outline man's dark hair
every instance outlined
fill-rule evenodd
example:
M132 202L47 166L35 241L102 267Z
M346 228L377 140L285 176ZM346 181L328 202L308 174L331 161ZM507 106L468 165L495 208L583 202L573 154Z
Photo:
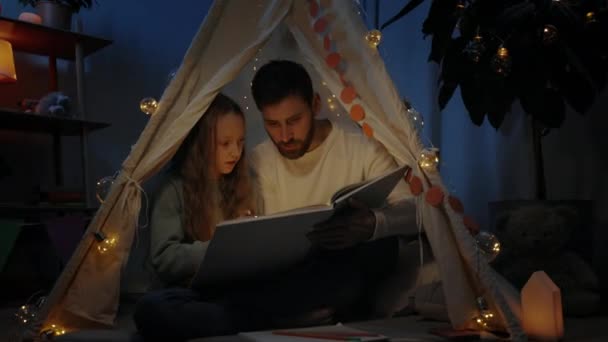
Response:
M284 60L273 60L260 68L255 75L252 82L252 95L259 110L268 105L272 105L278 103L287 97L292 95L299 96L310 105L312 105L313 97L313 88L311 79L305 68L301 65L292 61Z

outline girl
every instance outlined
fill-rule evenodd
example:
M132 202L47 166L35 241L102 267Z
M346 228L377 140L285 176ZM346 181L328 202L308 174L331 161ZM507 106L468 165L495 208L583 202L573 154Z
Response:
M223 220L241 216L250 211L252 207L248 174L243 148L245 136L245 121L243 113L237 104L230 98L219 93L202 117L186 137L172 161L168 176L162 185L154 206L151 219L151 247L150 254L153 267L165 285L187 285L194 275L202 260L217 223Z

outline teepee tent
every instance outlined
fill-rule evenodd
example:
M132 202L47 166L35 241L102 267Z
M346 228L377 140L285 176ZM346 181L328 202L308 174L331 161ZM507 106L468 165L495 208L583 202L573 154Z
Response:
M178 71L164 92L157 109L124 162L108 196L94 218L69 262L60 276L37 317L35 330L42 331L54 326L70 330L113 325L119 303L121 278L136 232L143 190L141 184L158 172L174 154L189 131L203 114L217 93L238 79L247 78L245 72L259 56L261 50L268 51L273 34L284 30L293 38L286 43L280 39L273 39L272 43L293 45L309 70L313 70L325 91L336 95L345 117L358 125L368 137L382 143L400 165L407 164L413 168L408 180L416 197L418 219L430 243L440 275L449 321L457 328L475 328L472 318L478 313L477 298L484 297L495 316L491 325L509 332L514 340L525 339L520 325L519 298L512 288L485 262L479 262L480 255L475 242L463 223L463 216L447 192L436 169L422 167L420 161L423 148L409 110L401 100L376 49L368 44L364 38L367 31L352 0L222 0L214 3L185 56Z

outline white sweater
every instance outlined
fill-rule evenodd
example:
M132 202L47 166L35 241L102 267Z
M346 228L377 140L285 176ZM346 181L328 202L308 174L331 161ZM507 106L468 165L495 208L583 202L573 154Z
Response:
M363 135L359 132L346 131L335 123L332 123L332 130L325 140L313 150L294 160L283 158L270 139L259 145L254 149L251 162L256 176L257 191L261 201L260 213L270 214L310 205L327 204L335 192L345 186L369 179L394 169L398 166L393 158L380 143ZM391 218L387 218L382 210L375 210L377 226L373 238L391 235ZM391 204L403 198L412 198L405 181L401 181L388 199Z

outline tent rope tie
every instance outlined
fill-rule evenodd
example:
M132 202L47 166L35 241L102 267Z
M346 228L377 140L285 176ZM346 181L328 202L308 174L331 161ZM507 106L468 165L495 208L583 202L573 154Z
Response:
M139 217L138 220L137 227L140 228L144 228L148 227L149 223L149 217L148 219L149 209L149 200L148 196L146 192L137 180L134 179L128 175L124 173L122 173L122 174L127 181L125 185L126 186L132 185L143 194L144 200L145 224L139 224ZM125 200L126 202L126 197Z
M420 267L422 271L424 264L424 250L422 232L423 234L423 208L424 200L422 200L422 196L415 196L416 206L416 223L418 230L419 253L420 257ZM424 170L421 167L419 163L419 157L415 157L415 167L419 174L423 174ZM418 156L421 154L419 152Z
M136 180L131 177L126 173L122 173L122 175L126 180L125 188L131 185L135 187L138 191L142 193L145 200L144 204L145 220L145 224L142 225L138 222L141 220L138 212L138 217L136 223L136 228L134 232L135 236L135 244L138 245L139 241L139 228L145 228L149 225L148 219L148 215L149 201L148 196L146 192L137 180ZM125 197L123 204L123 210L126 204L127 197Z

